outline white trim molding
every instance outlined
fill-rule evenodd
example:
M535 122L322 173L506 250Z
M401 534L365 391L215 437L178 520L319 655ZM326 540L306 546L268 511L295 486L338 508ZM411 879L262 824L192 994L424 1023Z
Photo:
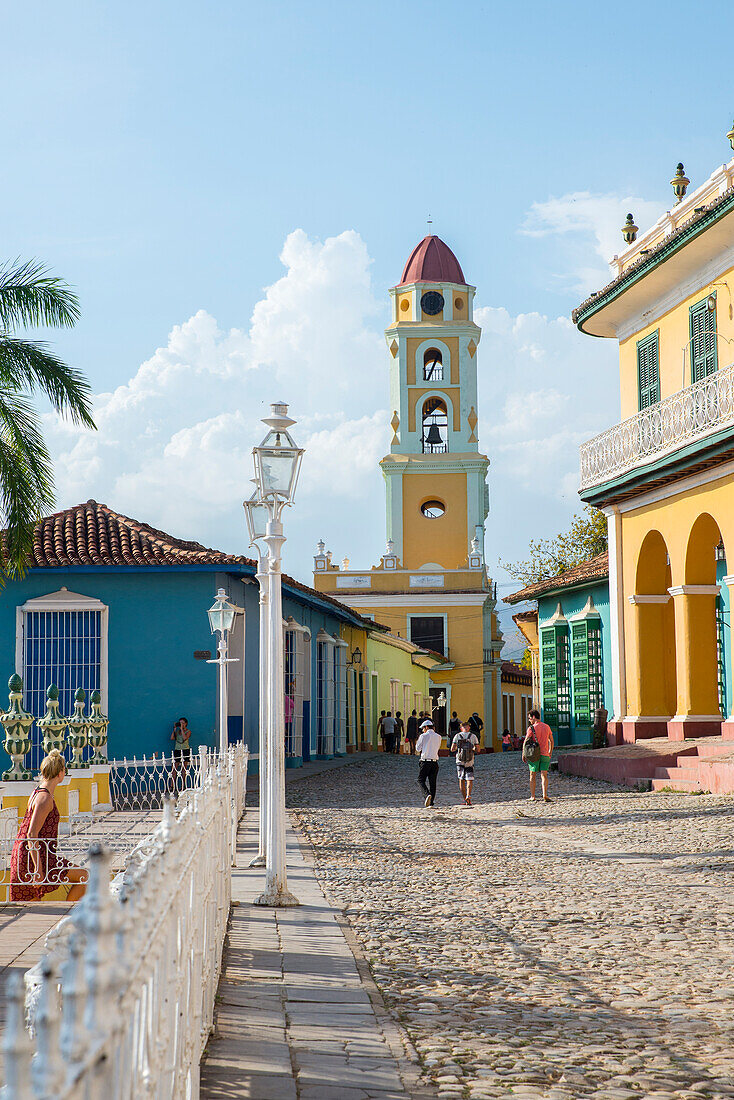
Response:
M618 506L612 506L604 510L607 517L608 533L609 597L613 716L620 720L626 713L627 707L626 684L624 620L624 601L622 561L622 518Z
M658 604L667 604L671 598L671 592L667 594L635 594L628 596L628 600L631 605Z
M719 584L709 585L684 584L679 586L674 586L668 589L671 596L690 595L698 595L715 596L720 593L721 587Z
M418 590L412 596L407 593L399 595L377 595L373 593L369 595L340 595L338 601L351 608L368 607L435 607L482 606L491 596L489 592L479 593L475 596L467 594L438 594L424 593Z

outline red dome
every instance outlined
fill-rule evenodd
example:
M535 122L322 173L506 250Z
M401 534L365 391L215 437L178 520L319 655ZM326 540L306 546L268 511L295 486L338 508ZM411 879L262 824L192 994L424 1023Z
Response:
M425 237L414 249L405 266L399 285L421 282L439 283L443 282L467 285L460 264L451 250L438 236L431 235Z

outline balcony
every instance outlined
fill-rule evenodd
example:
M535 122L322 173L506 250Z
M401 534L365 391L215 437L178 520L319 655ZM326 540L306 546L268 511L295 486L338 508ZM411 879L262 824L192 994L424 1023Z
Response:
M625 420L580 446L580 491L599 485L673 454L683 447L712 437L728 427L734 427L734 365L730 365Z

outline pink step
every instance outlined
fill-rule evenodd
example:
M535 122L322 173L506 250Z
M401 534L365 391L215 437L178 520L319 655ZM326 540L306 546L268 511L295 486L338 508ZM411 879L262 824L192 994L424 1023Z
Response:
M684 792L687 791L698 791L706 789L700 780L694 779L660 778L654 778L652 781L652 789L660 791L665 789Z
M697 746L697 753L699 757L704 758L722 755L726 755L734 753L734 740L724 740L712 739Z

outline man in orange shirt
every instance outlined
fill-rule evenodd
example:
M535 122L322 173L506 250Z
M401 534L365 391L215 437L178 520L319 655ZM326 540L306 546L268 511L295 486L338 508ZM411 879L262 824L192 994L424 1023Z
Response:
M534 762L528 762L530 777L530 799L535 801L536 775L540 770L543 801L547 803L551 801L548 795L548 780L549 768L554 745L553 733L550 727L540 720L539 710L531 709L528 716L530 724L526 735L525 743L532 735L539 744L541 753L540 759Z

